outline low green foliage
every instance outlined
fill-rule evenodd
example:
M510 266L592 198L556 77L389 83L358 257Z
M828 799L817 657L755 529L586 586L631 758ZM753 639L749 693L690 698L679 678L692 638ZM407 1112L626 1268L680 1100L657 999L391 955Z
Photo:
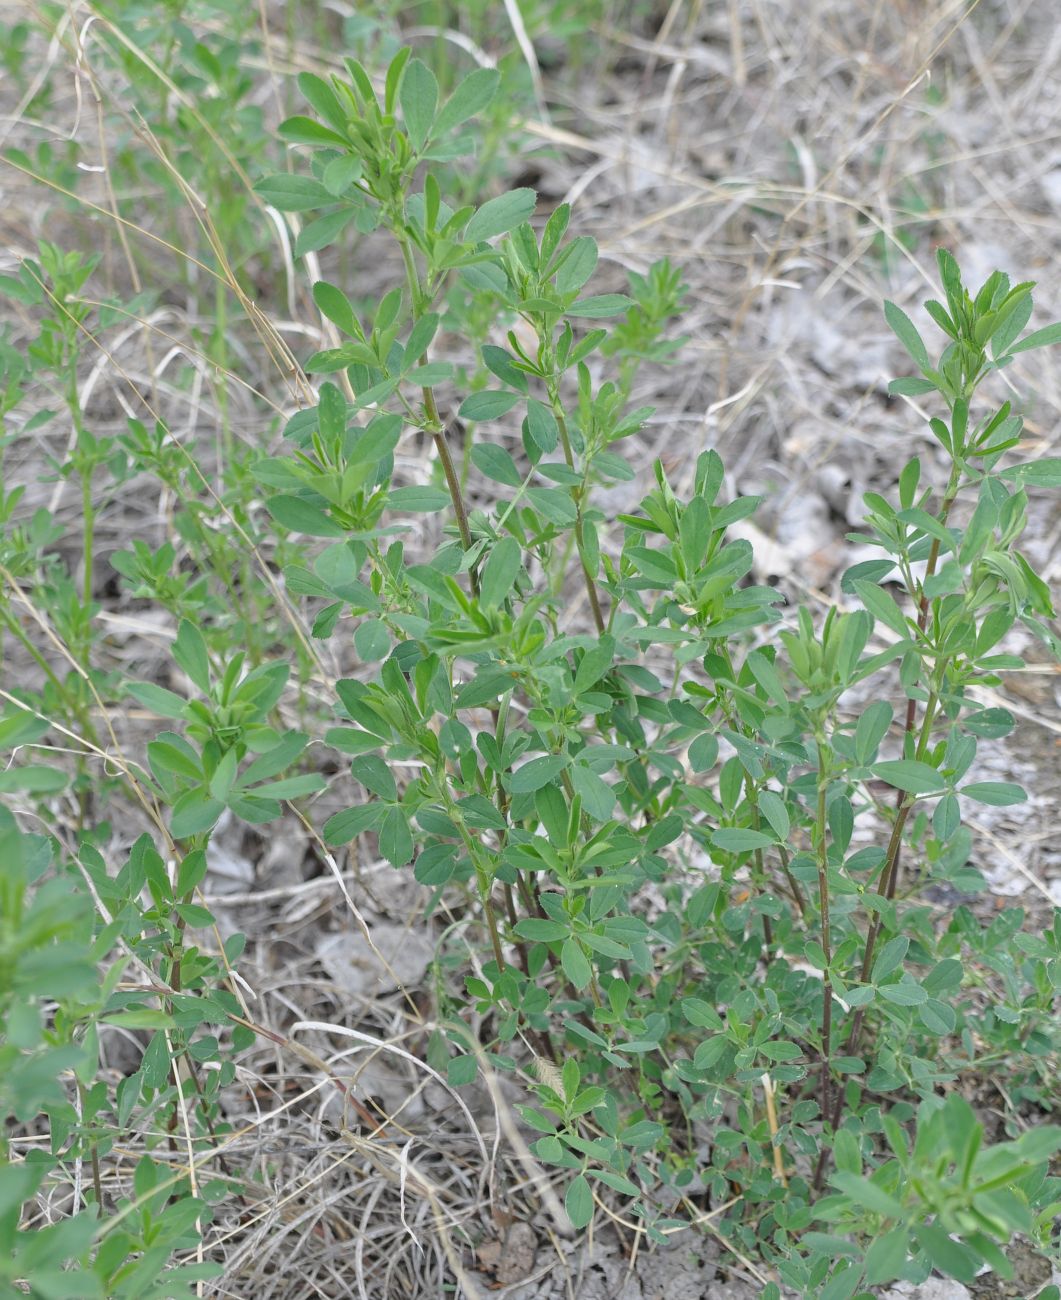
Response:
M684 288L677 268L659 262L621 293L592 291L599 250L562 205L541 222L526 187L471 203L453 180L498 92L497 72L478 70L444 90L428 63L400 49L379 84L352 58L341 76L300 76L307 109L282 123L294 164L255 183L261 201L300 220L299 251L323 249L349 227L390 237L405 276L374 304L321 280L312 299L339 337L304 363L321 381L315 402L287 420L281 454L225 454L224 500L206 501L204 472L161 424L109 440L90 434L79 403L78 364L85 326L108 328L83 292L94 265L49 246L0 287L34 315L41 334L26 352L0 350L5 415L46 380L62 395L76 434L59 474L82 488L85 523L77 566L65 565L48 512L20 518L18 486L3 497L3 626L41 668L42 688L9 693L0 738L7 751L32 749L59 726L82 742L75 769L21 757L4 772L4 790L42 800L71 783L80 807L76 851L5 821L0 991L4 1117L47 1124L47 1144L7 1142L0 1174L1 1275L41 1296L178 1296L212 1266L169 1265L203 1230L226 1182L200 1183L176 1158L178 1140L203 1153L227 1130L219 1096L252 1032L230 975L243 938L219 946L196 894L217 820L271 821L294 799L313 822L323 750L349 759L319 833L336 851L361 836L424 887L428 917L448 894L470 900L481 923L480 966L450 992L428 1058L458 1088L487 1064L526 1081L522 1117L577 1229L609 1198L657 1241L710 1206L721 1235L798 1295L844 1300L892 1280L1011 1271L1002 1247L1018 1232L1048 1250L1061 1184L1047 1173L1059 1126L991 1144L962 1091L971 1074L1005 1068L1029 1114L1056 1104L1061 914L1037 934L1014 907L986 922L967 901L942 918L920 900L931 887L978 894L967 806L1022 803L1020 785L976 779L977 748L1012 732L1016 718L972 692L1023 664L1002 642L1019 625L1057 651L1050 592L1019 548L1031 489L1061 487L1061 462L1020 459L1021 417L980 388L1021 351L1061 341L1059 325L1026 334L1034 288L996 273L973 295L948 252L938 254L943 298L926 309L947 340L937 356L898 306L884 309L918 374L893 381L893 394L926 400L947 473L939 489L917 456L900 467L891 494L867 493L860 541L880 552L846 572L835 608L783 610L779 591L753 582L753 547L730 532L760 501L728 493L720 455L706 451L679 492L661 465L639 508L613 516L603 490L635 479L622 444L652 413L628 405L638 367L671 359ZM182 501L178 548L135 542L112 559L129 590L172 616L177 690L101 671L93 525L100 501L134 474L149 474ZM354 654L360 669L295 731L280 715L292 659L304 681L324 640ZM102 789L97 781L101 703L136 705L169 724ZM121 792L154 823L117 870L103 855L102 806ZM65 1219L45 1230L19 1224L45 1179L61 1185L81 1159L96 1171ZM99 1034L106 1024L146 1033L140 1068L113 1087L97 1075ZM132 1128L148 1144L127 1199L108 1205L98 1162ZM436 452L431 483L396 483L395 451L417 435ZM26 631L26 594L68 654L61 674ZM450 521L432 555L409 542L416 516L445 510ZM291 597L312 611L312 636L298 639L284 623ZM487 1037L471 1051L463 1011L479 1016ZM209 77L235 75L223 57L198 54ZM266 546L283 583L251 561Z

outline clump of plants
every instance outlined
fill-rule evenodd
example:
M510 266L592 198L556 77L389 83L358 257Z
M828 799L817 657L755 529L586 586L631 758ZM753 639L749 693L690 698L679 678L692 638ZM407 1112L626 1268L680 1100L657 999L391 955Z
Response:
M1 733L8 748L33 746L60 724L80 737L81 834L74 853L48 837L5 830L15 873L0 935L6 1112L25 1125L44 1115L51 1149L5 1150L0 1220L5 1276L52 1296L76 1274L86 1295L172 1295L211 1264L166 1266L205 1231L214 1201L235 1194L225 1177L200 1185L190 1153L207 1153L227 1130L220 1095L255 1028L230 975L243 940L217 945L197 893L218 819L270 822L293 800L314 822L322 746L344 761L320 834L338 852L358 838L425 888L425 919L448 897L472 903L477 954L439 1012L429 1062L460 1089L485 1069L517 1073L527 1088L519 1114L576 1230L614 1204L655 1242L701 1217L764 1276L764 1292L847 1300L885 1282L1012 1271L1004 1247L1018 1233L1050 1252L1061 1187L1049 1168L1061 1128L1045 1124L993 1144L963 1093L970 1075L1005 1064L1033 1116L1056 1105L1061 915L1037 932L1016 907L983 920L965 808L1025 801L1018 784L975 779L977 749L1012 733L1016 718L973 692L1023 665L1005 639L1021 627L1057 651L1050 592L1019 548L1031 489L1061 487L1061 460L1020 460L1021 416L986 396L985 381L1024 351L1061 341L1061 325L1028 333L1033 287L996 272L972 294L949 252L938 253L942 296L925 307L944 339L938 354L896 305L885 314L916 369L890 390L924 404L943 483L914 455L899 467L891 494L868 493L860 540L880 554L849 569L825 615L754 582L753 547L729 533L760 501L730 493L715 450L697 457L689 491L677 492L661 465L638 509L611 516L601 490L636 478L622 447L651 414L628 403L639 365L667 360L684 287L675 268L660 263L621 293L588 291L599 253L563 205L539 222L529 188L457 207L444 178L475 148L473 121L498 94L497 73L478 69L443 97L428 65L403 49L388 66L381 93L353 59L342 76L298 78L310 112L282 123L295 164L256 187L267 204L326 229L387 233L404 277L366 310L348 285L316 282L312 298L339 341L306 359L318 399L286 422L284 450L245 465L271 521L245 519L258 544L274 545L283 581L256 585L254 601L299 599L313 612L299 673L313 674L313 642L332 641L357 670L335 684L330 716L281 721L290 657L240 650L233 629L254 621L224 600L213 529L191 505L182 535L196 574L140 543L113 561L131 590L172 613L173 655L189 693L101 672L95 661L91 527L97 483L138 472L188 481L162 425L106 444L81 425L64 472L86 489L82 583L54 556L49 521L6 513L4 626L30 650L20 598L38 601L70 650L64 676L44 662L44 690L10 695ZM153 821L119 868L104 859L89 772L105 746L95 705L126 699L167 722L114 779ZM54 254L7 286L45 318L29 364L63 378L75 420L84 267ZM140 1068L114 1088L97 1076L99 1031L108 1023L150 1031ZM60 1225L18 1226L44 1179L63 1181L74 1158L96 1170ZM115 1206L97 1165L131 1125L157 1144ZM68 770L34 762L11 766L5 788L40 797L68 788ZM415 438L434 452L432 482L395 482L395 451ZM410 517L444 512L446 524L432 553L412 542ZM943 916L923 899L941 886L967 900ZM21 395L22 362L9 362L10 392ZM474 1010L487 1036L473 1040L465 1013Z

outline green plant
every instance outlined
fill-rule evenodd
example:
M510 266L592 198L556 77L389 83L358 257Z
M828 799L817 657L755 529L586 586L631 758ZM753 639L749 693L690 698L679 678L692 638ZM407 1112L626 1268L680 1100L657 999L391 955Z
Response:
M220 1094L235 1078L234 1056L258 1033L288 1050L292 1040L251 1020L231 976L243 936L221 941L197 893L220 816L267 823L290 801L331 800L320 835L337 850L364 835L427 890L426 914L453 897L468 905L475 962L441 1002L428 1060L457 1089L487 1066L521 1078L534 1154L561 1179L571 1223L587 1227L601 1198L619 1198L653 1242L708 1211L721 1238L800 1295L845 1300L891 1280L1009 1270L1003 1247L1019 1231L1047 1251L1061 1191L1046 1162L1061 1142L1054 1125L992 1144L957 1086L963 1075L1005 1060L1029 1113L1050 1107L1058 1052L1061 916L1035 934L1015 907L986 922L971 904L942 919L921 901L929 887L982 891L962 806L1019 804L1019 785L976 779L977 746L1010 734L1016 719L973 694L1022 664L1003 642L1019 624L1057 651L1049 590L1019 549L1030 489L1061 486L1059 460L1006 461L1021 443L1021 418L981 386L1022 351L1061 341L1061 325L1027 334L1032 288L997 273L973 296L949 253L938 255L945 301L926 305L948 341L937 358L899 307L885 315L919 371L891 391L937 402L927 428L942 450L943 482L915 456L898 469L893 497L868 492L861 540L881 553L846 572L835 608L782 611L779 591L752 583L752 545L730 533L760 502L728 493L720 455L703 452L682 495L659 463L639 509L609 515L601 489L636 479L622 446L652 412L628 407L639 366L669 361L683 288L678 268L658 262L622 292L587 293L599 254L562 205L539 222L527 187L468 203L459 168L477 153L474 120L496 101L499 74L480 68L444 92L429 65L400 49L377 87L361 62L298 83L314 115L287 118L279 134L306 155L254 187L272 209L298 216L300 251L326 250L346 229L389 237L401 275L376 302L322 279L312 297L339 340L305 360L320 391L287 421L279 455L222 445L214 491L202 449L136 419L114 440L92 435L80 401L77 359L93 306L84 293L91 265L51 247L1 286L43 320L27 361L3 345L4 414L38 382L61 394L76 437L55 470L82 488L81 582L54 551L59 529L47 511L22 519L18 485L1 499L5 630L40 673L36 686L5 693L0 743L13 754L0 788L35 807L53 834L26 837L5 817L0 1003L3 1113L28 1130L1 1152L0 1230L12 1258L4 1278L43 1295L176 1296L213 1267L185 1263L232 1179L197 1180L228 1128ZM183 503L172 532L116 551L111 563L133 592L172 617L178 690L100 670L94 541L105 472L115 484L142 473ZM287 593L312 609L312 637L360 666L288 722L290 659L304 682L316 662L259 551L265 545ZM106 756L115 787L80 805L75 834L55 823L45 800L69 782L48 752L56 736L77 747L78 781ZM147 742L142 764L99 740L114 704L129 700L175 726ZM115 1085L97 1077L99 1035L109 1025L145 1035L139 1067ZM101 808L121 798L150 828L113 864ZM108 1196L102 1167L118 1138L135 1130L145 1149L130 1186ZM170 53L193 59L236 102L236 57L182 40ZM43 1182L68 1188L69 1217L41 1230L30 1221ZM435 453L426 481L402 482L395 453L418 440ZM62 678L26 629L34 612L72 659ZM442 515L433 550L413 538L409 515ZM350 772L325 796L322 753L347 756ZM67 1173L80 1160L93 1169L89 1191Z
M391 63L381 104L360 67L348 61L349 80L302 77L301 88L326 125L297 117L281 131L312 150L312 174L262 182L298 209L345 204L364 225L384 225L401 249L407 284L386 294L367 326L338 286L317 284L316 302L347 340L306 365L348 378L288 428L301 450L260 466L276 522L333 540L312 566L288 571L289 585L327 600L315 633L352 636L362 661L384 661L375 680L339 683L340 727L329 733L365 794L323 827L332 845L374 831L382 855L434 890L464 886L478 897L493 956L466 987L496 1029L488 1057L499 1069L519 1068L509 1045L526 1034L543 1076L522 1116L539 1134L537 1156L569 1172L566 1205L577 1227L593 1216L593 1182L630 1197L654 1237L666 1226L653 1192L662 1183L740 1199L725 1229L741 1249L761 1254L801 1293L850 1297L863 1282L1008 1265L994 1243L1052 1213L1041 1157L1061 1142L1061 1129L987 1151L980 1183L980 1124L940 1095L976 1057L974 1029L995 1013L964 992L967 943L959 925L934 927L916 895L932 882L978 890L961 803L1014 804L1026 796L1015 784L967 779L981 739L1006 735L1014 719L968 694L1022 662L998 646L1018 621L1052 644L1050 594L1018 549L1030 487L1059 484L1057 460L1001 465L1022 431L1009 403L973 408L982 382L1021 351L1061 339L1059 326L1023 337L1033 289L997 273L972 297L949 254L939 254L946 302L927 309L950 339L935 363L907 315L889 303L886 316L921 372L892 391L941 399L944 415L929 422L950 466L942 492L926 485L916 456L898 474L896 501L868 493L864 540L883 553L844 575L847 603L817 623L808 607L773 640L755 632L780 620L775 590L745 585L753 554L726 529L755 510L756 499L725 501L723 464L713 451L699 458L692 498L679 501L662 472L637 513L619 516L622 547L609 553L594 487L632 476L616 447L648 414L623 410L628 385L596 384L586 363L596 349L639 360L649 301L660 319L676 302L671 272L638 284L641 306L618 294L582 295L597 258L591 239L564 240L570 214L558 208L537 235L527 223L533 197L519 190L456 212L447 207L431 163L453 156L445 137L492 89L487 74L474 74L441 109L432 73L404 51ZM460 403L459 416L482 427L521 411L521 461L500 442L474 438L469 458L492 487L487 508L469 508L436 392L454 372L426 355L438 327L433 303L454 275L493 295L500 328L481 356L496 383ZM456 531L427 562L408 563L401 543L368 533L384 508L438 509L443 492L390 486L390 458L404 421L433 437ZM1021 1026L1056 1047L1056 963L1035 958L1019 971ZM589 633L562 626L572 558L590 617ZM850 1256L874 1244L866 1266L837 1263L836 1235L804 1231L820 1219L845 1224ZM706 1168L691 1160L697 1124L722 1120ZM673 867L702 854L718 875L693 889ZM454 1031L453 1077L464 1082L473 1068ZM957 1133L949 1164L937 1141L940 1123ZM626 314L615 333L577 323ZM392 763L414 764L419 774L399 785ZM665 901L662 912L644 907L648 885ZM906 701L897 724L887 693ZM1003 1184L1009 1210L989 1206ZM908 1157L902 1124L918 1134ZM836 1194L815 1201L826 1177ZM919 869L903 876L903 850Z

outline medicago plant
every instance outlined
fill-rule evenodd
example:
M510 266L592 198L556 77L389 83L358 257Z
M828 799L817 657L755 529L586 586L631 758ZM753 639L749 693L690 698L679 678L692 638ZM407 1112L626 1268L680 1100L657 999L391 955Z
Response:
M763 1291L844 1300L896 1279L1012 1271L1003 1247L1018 1232L1049 1252L1061 1186L1048 1170L1061 1128L1045 1125L991 1145L960 1081L1004 1060L1032 1117L1056 1103L1061 916L1036 934L1015 907L982 921L966 806L1023 802L1019 785L975 779L977 748L1012 732L1014 717L971 691L1022 665L1004 642L1020 626L1057 651L1049 590L1019 549L1031 489L1061 486L1058 460L1020 461L1021 417L987 397L984 383L1022 351L1061 341L1061 325L1027 334L1033 287L997 272L973 295L948 252L938 254L943 298L926 309L946 338L937 358L899 307L885 314L918 371L891 391L929 405L933 464L903 463L891 495L868 493L860 540L880 553L848 570L825 617L753 582L753 547L727 531L760 504L729 492L717 452L697 457L688 493L675 490L661 465L638 510L611 517L601 490L635 478L622 446L651 413L627 404L639 365L667 360L684 286L666 262L631 280L630 294L587 292L599 254L562 205L539 223L529 188L451 207L454 171L475 146L470 122L497 95L497 73L476 70L444 99L432 70L403 49L388 67L382 93L353 59L342 76L298 78L311 112L282 124L296 164L256 186L273 209L298 215L318 250L347 225L394 242L404 277L367 309L345 285L318 281L312 295L337 339L305 362L322 380L317 401L287 421L286 450L247 467L265 496L286 594L312 603L312 636L356 657L315 737L350 762L320 833L337 852L360 838L423 885L428 916L446 899L468 902L463 983L441 1001L428 1059L458 1089L485 1069L518 1073L527 1090L519 1112L537 1159L560 1180L571 1224L585 1229L599 1206L619 1206L655 1241L706 1213L733 1250L774 1278ZM63 1011L46 1049L87 1088L99 1022L156 1029L135 1080L82 1104L76 1140L95 1154L140 1106L156 1109L166 1132L183 1084L194 1102L194 1143L225 1132L216 1079L231 1080L231 1056L254 1030L228 973L240 942L210 956L208 911L194 901L221 814L260 823L324 790L309 732L285 729L278 712L289 665L238 651L223 604L174 568L174 554L135 547L115 567L179 623L173 654L191 693L101 678L92 667L91 595L40 559L49 537L20 536L27 583L44 571L79 638L75 672L49 683L52 712L30 702L6 724L20 742L56 713L91 726L93 693L119 691L172 722L126 781L160 821L115 878L90 842L81 857L95 892L98 939L89 952L61 927L40 942L69 945L70 962L106 961L121 938L152 977L133 995L109 984ZM159 1222L166 1251L187 1244L223 1187L197 1197L148 1159L119 1233L80 1216L69 1246L111 1295ZM27 269L19 291L29 304L65 303L40 362L68 375L82 267L53 257ZM134 423L120 450L80 437L69 474L176 473L164 433ZM70 996L38 977L1 988L10 1054L43 1052L33 999ZM418 441L434 455L432 484L395 483L395 452ZM433 554L410 544L410 514L445 512L449 523ZM21 1119L59 1105L52 1085L11 1109ZM968 900L943 916L921 900L941 886ZM47 846L35 842L24 853L31 881L46 872ZM8 1198L17 1209L49 1171L44 1161ZM187 527L205 569L213 541Z

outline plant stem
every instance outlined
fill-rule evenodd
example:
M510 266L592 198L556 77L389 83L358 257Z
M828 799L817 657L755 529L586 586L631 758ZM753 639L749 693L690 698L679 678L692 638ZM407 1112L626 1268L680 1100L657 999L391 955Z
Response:
M458 529L464 551L470 550L473 543L460 479L448 445L446 427L440 416L432 387L426 386L422 389L424 411L439 460L442 466L455 514ZM423 315L424 292L410 241L392 224L392 230L401 250L411 297L412 316L414 323ZM473 591L477 591L477 579L474 572L470 575ZM422 362L427 363L426 350Z
M90 1139L90 1157L93 1185L96 1199L97 1213L102 1216L105 1208L104 1204L100 1161L97 1140L93 1135ZM79 1100L80 1118L84 1124L85 1108L87 1093L85 1088L81 1081L77 1078L76 1085Z
M82 556L83 560L82 593L82 604L87 614L92 599L94 534L95 513L92 498L92 471L93 461L83 444L85 432L77 383L76 352L70 364L66 395L66 401L75 433L76 449L73 463L77 468L81 484L83 527ZM85 654L87 667L87 646L82 648Z
M86 616L92 600L93 576L94 525L95 518L92 497L91 474L83 471L81 477L83 525L83 560L82 603L86 612Z
M827 757L824 744L819 741L817 748L819 769L818 779L816 827L819 900L821 919L821 942L826 963L823 973L823 1000L821 1030L821 1112L824 1120L829 1111L832 1002L832 993L830 969L831 957L831 944L829 907L826 805L828 782Z
M575 491L576 518L574 533L588 599L598 636L603 636L606 630L606 623L604 618L594 577L586 558L582 509L582 488ZM549 390L550 402L558 427L566 462L569 468L574 468L574 460L565 415L559 400L558 390L551 384Z
M458 529L463 547L466 551L471 549L473 543L465 504L459 478L447 443L446 430L438 411L433 391L429 386L422 389L425 413L431 426L430 430L438 457L443 469L454 510ZM473 573L472 578L473 588L478 585Z
M902 835L916 796L900 791L900 798L878 883L877 895L890 901L894 898L897 889ZM875 912L870 922L860 976L861 983L865 983L870 978L875 948L881 925L880 913ZM922 759L928 744L938 705L939 693L934 689L926 705L926 711L916 751L917 759ZM856 1055L859 1046L865 1017L865 1009L861 1007L856 1009L845 1046L846 1055ZM816 1191L820 1189L827 1151L824 1145L820 1151L812 1185ZM843 1102L843 1091L838 1091L829 1121L834 1132L838 1124Z

